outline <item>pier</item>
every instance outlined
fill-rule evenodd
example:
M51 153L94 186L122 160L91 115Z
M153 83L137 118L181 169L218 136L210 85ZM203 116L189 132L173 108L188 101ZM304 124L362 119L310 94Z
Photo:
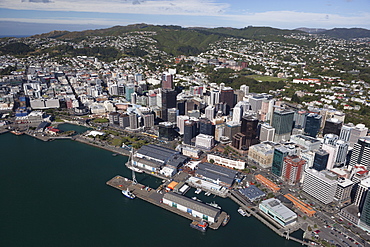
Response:
M106 183L106 184L115 188L122 191L128 188L136 197L162 208L177 214L190 220L199 220L199 218L194 217L188 213L179 210L173 207L171 207L165 204L161 203L163 197L163 193L167 193L166 192L153 189L141 184L137 183L135 184L130 180L121 176L117 175ZM222 211L218 218L217 222L209 224L209 228L216 230L220 227L222 223L227 216L226 212Z

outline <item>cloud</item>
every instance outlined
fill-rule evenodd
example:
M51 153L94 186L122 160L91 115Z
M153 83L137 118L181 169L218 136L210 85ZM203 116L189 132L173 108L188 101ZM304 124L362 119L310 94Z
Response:
M301 26L316 27L318 28L323 27L327 28L338 27L362 27L366 24L369 29L370 17L370 13L363 13L352 16L345 16L336 14L320 13L310 13L294 11L266 11L268 12L254 13L247 13L244 15L224 15L223 18L237 22L245 24L241 26L256 25L261 26L265 25L270 26L285 28L295 28Z
M22 2L26 2L41 3L49 3L52 1L48 0L22 0Z
M217 15L229 7L229 4L223 3L218 3L211 0L146 0L104 0L106 1L97 0L26 0L20 4L16 1L12 0L0 0L0 8L23 10L33 10L56 11L65 11L84 12L134 14L151 14L174 15L204 15L208 16L213 15ZM44 2L49 4L34 4Z

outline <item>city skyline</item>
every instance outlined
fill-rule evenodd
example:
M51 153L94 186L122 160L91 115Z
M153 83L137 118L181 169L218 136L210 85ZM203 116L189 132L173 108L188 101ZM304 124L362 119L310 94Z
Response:
M105 28L117 25L126 25L138 23L144 23L158 25L177 25L185 27L193 27L197 26L208 27L229 27L240 28L248 26L267 26L284 29L293 29L301 27L330 29L337 27L349 28L354 27L370 29L370 2L366 0L308 1L304 2L286 0L277 2L272 0L254 1L197 0L182 1L174 0L153 1L137 0L110 0L98 1L76 0L0 0L0 35L30 35L48 32L56 30L79 31L89 29Z

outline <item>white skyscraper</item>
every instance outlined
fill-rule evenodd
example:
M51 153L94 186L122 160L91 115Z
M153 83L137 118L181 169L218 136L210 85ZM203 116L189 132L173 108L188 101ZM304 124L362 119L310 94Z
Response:
M262 142L266 141L270 141L272 142L274 138L275 130L273 127L268 124L262 124L260 127L260 133L259 140Z
M207 118L212 121L214 119L215 113L215 107L211 105L210 105L206 107L205 110L205 114L206 118Z

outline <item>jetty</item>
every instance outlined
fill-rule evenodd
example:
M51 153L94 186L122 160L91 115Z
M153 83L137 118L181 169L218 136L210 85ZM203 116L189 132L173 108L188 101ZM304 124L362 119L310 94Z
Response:
M148 202L162 208L177 214L188 219L192 221L199 219L186 212L180 211L180 210L162 203L162 200L165 192L161 190L157 189L150 188L146 186L139 183L135 183L127 178L118 175L106 182L106 184L115 188L122 191L128 189L138 198ZM228 216L226 212L222 211L218 218L217 222L209 224L209 228L215 230L219 228L222 224L226 217Z

